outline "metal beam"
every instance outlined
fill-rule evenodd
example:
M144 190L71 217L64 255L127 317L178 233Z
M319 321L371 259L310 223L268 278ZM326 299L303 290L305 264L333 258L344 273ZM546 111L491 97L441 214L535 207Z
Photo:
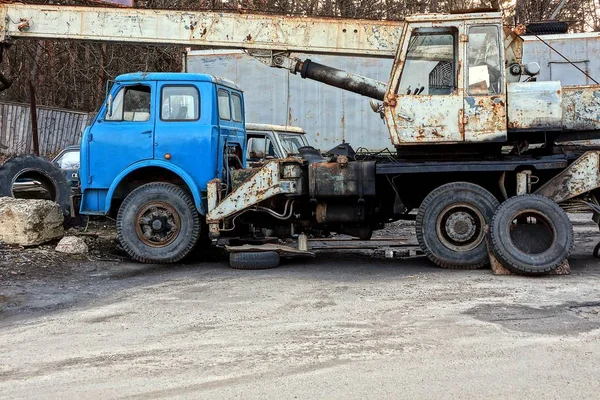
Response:
M213 12L198 12L161 10L13 4L0 4L0 43L20 38L37 39L55 39L178 45L218 48L263 49L330 54L350 54L394 57L404 22L329 18L311 18L303 17Z

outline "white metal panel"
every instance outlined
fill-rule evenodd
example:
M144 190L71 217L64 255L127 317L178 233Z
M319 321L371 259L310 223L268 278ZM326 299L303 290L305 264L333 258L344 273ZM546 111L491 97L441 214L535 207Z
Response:
M161 44L181 44L193 46L206 46L216 48L236 48L304 51L323 53L374 55L393 57L404 22L330 18L322 18L214 12L201 12L166 10L58 6L44 5L2 4L0 8L0 17L5 14L7 18L0 18L0 39L11 38L39 38L108 41Z
M558 130L562 128L562 94L560 82L528 82L526 83L512 83L508 84L508 128L515 130L528 130L539 129Z
M555 51L559 52L597 81L600 82L600 32L593 33L554 35L545 35L540 37L549 45L547 45L534 36L525 36L523 46L523 63L536 62L540 64L541 70L537 80L548 81L560 81L563 86L570 85L585 85L594 83Z
M244 91L246 110L246 120L250 122L298 126L304 129L310 144L319 149L328 150L343 142L349 142L354 148L363 147L373 150L379 150L391 147L388 131L385 125L378 115L371 110L368 98L320 83L304 79L297 75L292 75L286 70L268 67L244 53L237 51L192 51L188 53L187 71L217 75L235 81ZM293 56L301 58L310 58L316 62L385 82L388 81L393 60L368 57L360 57L313 55L297 53Z

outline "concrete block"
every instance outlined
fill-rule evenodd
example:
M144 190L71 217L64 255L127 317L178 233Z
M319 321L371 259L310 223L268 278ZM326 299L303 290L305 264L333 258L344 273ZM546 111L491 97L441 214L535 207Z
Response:
M51 201L46 200L26 199L17 199L10 197L0 197L0 241L9 244L13 244L25 246L36 246L61 237L65 234L63 226L64 218L59 205Z

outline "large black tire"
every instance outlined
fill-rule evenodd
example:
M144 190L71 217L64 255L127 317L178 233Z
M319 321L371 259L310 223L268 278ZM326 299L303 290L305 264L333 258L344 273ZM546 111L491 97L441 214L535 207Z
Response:
M567 33L570 25L566 22L556 21L550 21L548 22L539 22L531 23L526 25L526 35L532 35L563 34Z
M501 205L496 212L490 225L489 232L491 251L504 267L515 273L525 275L541 275L548 274L559 266L569 255L574 243L572 224L567 214L553 201L545 197L537 195L523 195L510 198ZM524 223L531 222L534 217L538 224Z
M478 269L488 264L489 260L485 238L485 227L491 220L499 204L498 200L488 191L482 187L469 182L453 182L437 188L427 195L418 211L416 219L416 234L419 245L428 258L440 267L450 269Z
M174 263L179 261L189 254L196 244L200 233L200 218L191 196L179 187L170 183L156 182L142 185L130 193L123 202L119 210L117 218L117 235L123 249L135 260L146 263Z
M262 252L230 252L230 264L231 268L245 270L251 270L270 269L279 266L280 261L280 257L278 253L274 251L266 251Z
M64 216L70 216L70 197L72 193L70 185L60 168L56 165L41 157L33 155L20 155L7 160L0 168L0 196L14 197L13 188L13 184L19 179L25 178L32 179L41 183L48 193L51 200L59 204Z

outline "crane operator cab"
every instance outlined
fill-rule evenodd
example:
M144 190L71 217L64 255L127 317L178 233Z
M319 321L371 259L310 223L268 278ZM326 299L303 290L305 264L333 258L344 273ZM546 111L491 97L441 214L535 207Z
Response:
M385 112L393 143L397 146L416 144L500 142L506 141L506 92L501 15L496 13L475 13L464 15L421 15L408 18L401 39L391 76L391 80L386 97L387 106Z

